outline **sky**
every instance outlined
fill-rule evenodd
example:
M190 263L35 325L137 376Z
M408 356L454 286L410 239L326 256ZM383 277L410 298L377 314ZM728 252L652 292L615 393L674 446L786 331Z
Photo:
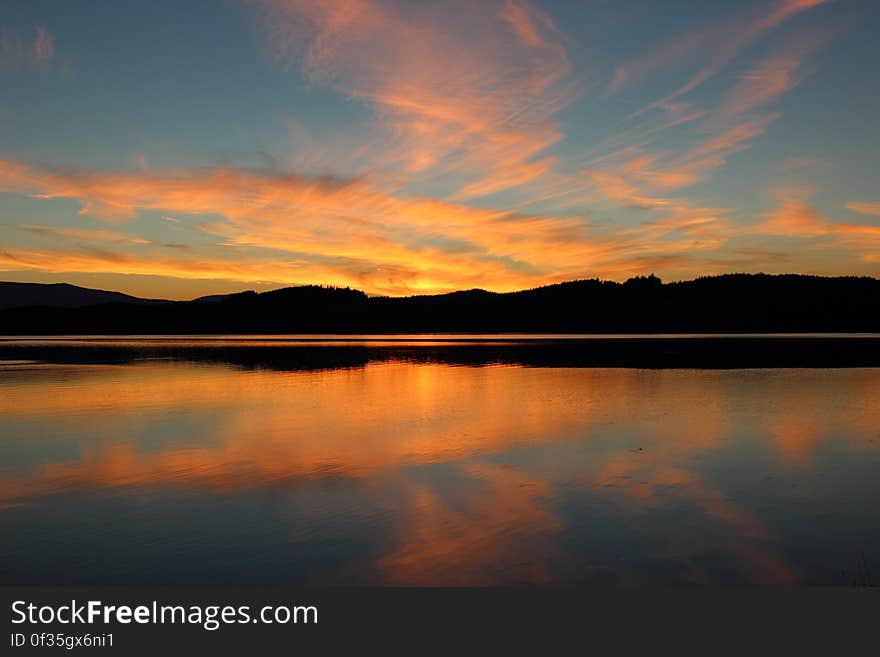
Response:
M732 272L880 275L880 81L876 75L880 5L873 0L544 0L211 0L92 1L0 0L0 280L71 283L153 297L174 298L303 284L347 285L376 295L407 295L477 288L506 291L583 278L621 279L653 273L668 281Z

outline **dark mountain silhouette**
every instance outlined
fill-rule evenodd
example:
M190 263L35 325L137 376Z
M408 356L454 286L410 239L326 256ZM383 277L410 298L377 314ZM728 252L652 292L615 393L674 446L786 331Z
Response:
M0 311L12 308L37 306L42 307L73 308L108 303L134 303L153 304L167 302L163 300L144 299L117 292L85 288L65 283L47 284L11 282L0 282Z
M191 301L198 303L211 303L220 301L224 300L230 296L232 296L228 294L219 294L215 295L209 295L196 298Z
M132 298L78 308L38 307L16 308L0 312L0 334L183 334L491 332L592 333L763 332L880 332L880 280L864 277L824 277L793 275L733 274L665 284L654 276L633 278L623 283L595 280L581 280L510 293L496 293L479 290L401 298L369 297L361 291L344 288L310 286L286 288L260 294L251 291L184 302L151 303Z

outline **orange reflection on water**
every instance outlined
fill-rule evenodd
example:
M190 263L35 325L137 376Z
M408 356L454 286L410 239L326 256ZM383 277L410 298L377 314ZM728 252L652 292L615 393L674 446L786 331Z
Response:
M494 584L548 584L554 580L547 563L555 552L554 537L562 527L562 521L540 502L553 495L551 484L514 469L481 464L469 464L463 467L463 474L480 482L479 488L451 499L425 486L410 481L401 511L405 520L400 534L392 538L390 551L375 564L379 574L378 581L394 585L430 586L440 582L449 586L484 586Z
M712 582L713 575L700 556L721 551L735 556L746 581L789 585L800 578L777 551L779 537L754 505L735 498L702 464L719 453L734 464L765 457L778 470L809 467L828 441L844 441L848 450L876 450L879 410L874 400L880 385L879 370L672 371L668 370L470 367L392 362L357 368L302 372L234 369L226 366L154 361L122 366L17 366L0 372L0 448L13 456L0 471L0 509L36 504L47 495L75 491L139 497L145 489L197 490L226 495L267 488L291 491L308 482L335 480L358 481L358 495L350 504L385 508L392 528L360 578L377 583L433 585L544 584L592 572L591 553L573 554L561 538L573 528L559 501L563 495L581 496L656 542L651 559L675 563L691 582ZM624 561L615 573L617 583L637 582L638 572ZM680 524L670 528L656 519L672 511ZM319 503L309 512L317 518L327 511ZM753 474L747 469L735 473L746 480Z
M265 371L230 371L227 367L155 363L136 366L63 367L52 379L31 376L5 388L0 413L6 421L30 420L48 424L63 423L65 431L75 430L80 453L79 460L41 464L38 473L26 476L33 495L76 485L104 487L171 483L209 485L230 489L261 485L267 481L333 474L365 477L377 470L409 464L436 462L501 451L519 445L558 440L589 423L593 414L626 403L617 388L628 386L626 370L616 377L598 376L586 370L527 370L512 368L455 368L438 365L378 364L363 368L302 373ZM185 448L173 442L156 451L137 447L133 435L160 438L169 417L190 427ZM560 383L568 391L563 396L553 392Z

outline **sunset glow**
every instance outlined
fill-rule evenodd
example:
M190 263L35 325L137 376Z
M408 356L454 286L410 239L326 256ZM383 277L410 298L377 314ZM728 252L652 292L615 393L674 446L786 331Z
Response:
M0 19L0 280L72 283L167 299L302 284L348 285L373 294L404 295L476 288L505 291L582 278L622 279L652 272L668 280L735 271L880 275L880 188L876 118L880 113L880 93L872 57L880 15L871 0L778 0L738 2L569 2L513 0L410 2L391 0L252 0L181 3L162 0L154 3L116 2L109 6L13 1Z

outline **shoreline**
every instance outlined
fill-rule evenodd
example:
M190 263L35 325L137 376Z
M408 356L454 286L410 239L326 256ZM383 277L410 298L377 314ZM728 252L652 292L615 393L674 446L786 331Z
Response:
M240 336L230 339L217 336L173 337L154 336L135 338L123 336L0 338L0 361L24 360L62 364L123 364L155 359L225 364L241 367L287 370L335 369L342 367L362 367L371 363L396 361L478 366L505 365L532 367L575 367L684 368L707 369L880 367L880 335L722 336L628 336L550 337L493 337L398 339L383 336L378 339L317 337L305 338Z

